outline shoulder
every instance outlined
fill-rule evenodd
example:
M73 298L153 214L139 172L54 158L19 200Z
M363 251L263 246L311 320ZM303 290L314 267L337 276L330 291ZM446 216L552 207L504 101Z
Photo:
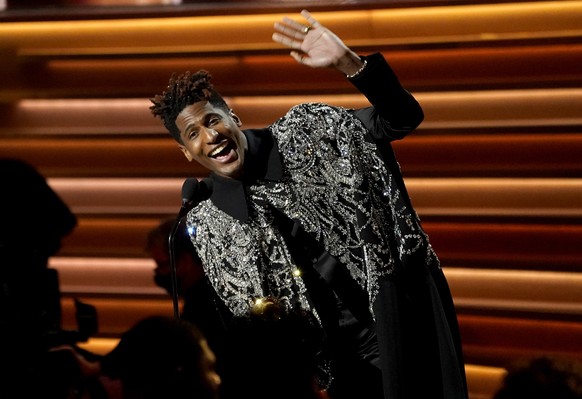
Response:
M339 115L345 115L351 112L347 109L342 107L319 102L306 102L292 107L282 119L287 119L299 116L312 115L328 116Z
M310 132L316 131L331 125L340 125L355 118L353 110L338 106L317 102L309 102L293 106L284 116L268 127L277 137L280 133L293 131L295 133L303 131Z

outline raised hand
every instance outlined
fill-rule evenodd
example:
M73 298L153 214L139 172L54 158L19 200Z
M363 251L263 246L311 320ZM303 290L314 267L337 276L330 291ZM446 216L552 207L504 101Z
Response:
M304 25L288 17L284 17L281 22L276 22L274 25L275 33L271 36L274 41L292 49L290 55L298 62L305 65L316 68L329 67L334 67L347 75L351 74L357 71L363 64L359 57L353 51L349 49L339 37L316 20L306 9L300 13L309 25Z

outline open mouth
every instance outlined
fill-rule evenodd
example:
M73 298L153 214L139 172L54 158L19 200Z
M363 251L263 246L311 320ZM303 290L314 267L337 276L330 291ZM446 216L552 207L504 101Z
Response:
M214 149L208 154L209 157L215 159L220 159L225 157L229 155L232 149L234 151L234 147L230 141L225 140L221 143Z

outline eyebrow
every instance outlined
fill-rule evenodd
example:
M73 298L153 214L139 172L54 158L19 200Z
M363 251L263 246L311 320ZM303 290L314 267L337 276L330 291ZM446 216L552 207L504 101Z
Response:
M214 112L210 112L210 113L205 114L203 118L203 122L204 126L206 126L211 118L214 117L218 117L222 119L222 116L218 113ZM189 135L192 131L192 130L196 128L197 130L198 119L194 122L189 124L185 127L184 132L185 135Z

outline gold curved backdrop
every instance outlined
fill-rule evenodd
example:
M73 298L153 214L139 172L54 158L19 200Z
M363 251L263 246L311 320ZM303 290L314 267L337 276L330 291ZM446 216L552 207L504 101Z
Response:
M425 109L426 118L416 133L394 145L413 201L443 263L458 309L472 399L489 398L512 360L549 354L582 360L582 1L472 3L395 1L321 2L309 9L360 54L381 51L391 63L405 86L414 93ZM284 15L295 15L309 3L296 1L185 2L168 6L116 7L92 4L11 10L0 11L0 157L18 157L35 165L79 217L79 224L50 263L60 274L65 328L75 329L73 297L97 306L100 332L84 345L95 351L106 352L124 330L143 315L172 313L172 301L152 283L153 264L143 250L147 231L179 210L181 182L188 176L203 177L204 169L187 162L159 123L148 113L149 98L163 90L171 73L206 68L247 128L268 124L294 104L303 101L323 101L348 107L365 106L365 100L336 71L312 70L296 64L281 47L271 41L272 24Z

